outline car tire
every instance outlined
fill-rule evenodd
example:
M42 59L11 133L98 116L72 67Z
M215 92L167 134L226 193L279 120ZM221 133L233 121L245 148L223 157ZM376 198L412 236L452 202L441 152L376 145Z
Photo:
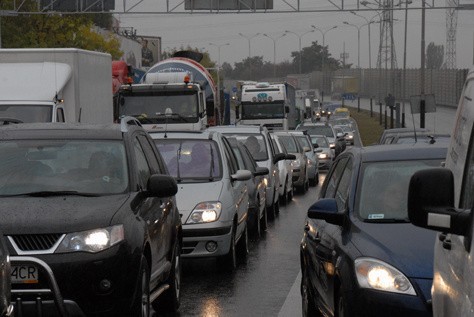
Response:
M262 217L260 220L260 228L261 232L264 231L266 231L268 227L268 222L267 207L265 206Z
M251 236L252 238L257 239L261 236L261 231L260 212L260 206L258 206L254 216L253 215L253 219L250 222L250 227L249 225ZM256 199L259 201L259 198Z
M218 258L217 257L217 262L218 266L222 271L231 272L235 270L237 266L237 261L236 242L235 244L236 240L235 224L234 224L231 229L231 236L230 247L228 253Z
M284 193L281 197L280 195L280 200L283 205L287 205L288 203L288 198L287 191L288 181L286 178L284 189Z
M180 305L181 273L182 273L181 262L181 247L177 239L175 246L173 254L172 267L168 278L164 283L169 285L169 289L157 298L158 299L151 304L155 311L171 313L176 313Z
M307 274L304 269L301 280L301 286L300 288L302 300L302 317L321 317L323 316L317 308L314 303L314 297L311 285L310 286L309 278Z
M139 281L137 281L137 289L135 293L135 298L134 303L132 307L132 316L139 317L146 317L150 316L150 269L146 258L142 254L139 274Z
M288 193L288 200L291 201L292 201L292 200L294 196L294 191L293 186Z
M274 204L273 209L274 207L274 212L276 218L276 215L278 215L280 211L280 203L278 199Z
M241 262L245 262L249 253L248 242L248 229L246 225L244 231L242 234L237 244L237 250L236 248L237 255L237 259Z

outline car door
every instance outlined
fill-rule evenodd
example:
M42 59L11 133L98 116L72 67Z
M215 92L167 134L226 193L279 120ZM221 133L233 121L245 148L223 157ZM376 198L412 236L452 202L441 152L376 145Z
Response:
M340 226L327 223L323 220L314 220L313 224L314 228L310 238L311 249L315 253L311 254L314 265L314 275L311 276L314 288L318 290L320 297L321 305L329 310L333 310L334 297L333 293L336 262L340 254L340 249L342 242L342 236L343 232ZM346 212L350 180L352 176L352 159L348 156L337 160L322 188L320 198L333 198L337 201L338 212Z
M245 228L247 215L248 211L249 201L249 196L247 187L245 181L232 181L231 175L236 173L240 169L236 158L227 139L223 136L222 140L224 147L224 151L226 159L229 169L229 176L230 182L229 187L233 198L234 206L236 206L236 210L238 219L237 235L238 237Z
M138 215L144 222L146 229L146 234L151 245L152 259L151 267L152 273L164 265L168 251L170 247L170 236L169 227L167 227L167 218L173 205L172 197L163 198L149 197L139 194L141 197L138 203ZM138 184L144 192L147 188L148 180L152 174L160 173L160 167L151 145L144 134L138 133L133 139L133 152L136 164L138 176Z

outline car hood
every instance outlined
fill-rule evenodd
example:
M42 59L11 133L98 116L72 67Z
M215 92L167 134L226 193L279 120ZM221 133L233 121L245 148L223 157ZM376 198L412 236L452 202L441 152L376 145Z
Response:
M178 192L176 195L177 204L179 212L184 223L188 217L190 213L198 203L202 202L211 201L219 201L223 185L223 181L216 181L218 182L200 183L194 183L178 184Z
M354 229L352 239L355 246L360 252L362 256L372 257L383 261L402 271L406 275L411 278L433 278L433 268L434 246L436 236L436 232L427 229L416 227L410 223L393 223L389 224L379 223L369 223L357 222Z
M9 197L0 199L0 230L4 235L25 234L67 233L105 227L109 226L112 218L119 209L129 198L129 194L121 194L119 195L114 195L95 197L69 196L39 197Z

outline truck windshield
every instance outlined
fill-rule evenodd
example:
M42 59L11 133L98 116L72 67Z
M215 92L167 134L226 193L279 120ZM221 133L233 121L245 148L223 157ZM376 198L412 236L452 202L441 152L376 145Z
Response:
M125 95L123 97L120 108L120 115L125 115L137 117L143 124L152 123L195 123L199 121L198 112L198 94L184 94L181 92L178 94L172 94L168 93L161 95L155 93L152 95L143 94Z
M285 114L283 103L246 103L242 102L242 119L267 119L284 118Z
M15 141L0 142L0 149L0 196L25 195L54 195L58 194L93 195L103 195L123 193L128 186L128 171L124 143L119 141L67 140L19 140Z
M24 123L45 122L52 122L52 105L0 105L0 121L4 121L6 119L15 119L19 120Z

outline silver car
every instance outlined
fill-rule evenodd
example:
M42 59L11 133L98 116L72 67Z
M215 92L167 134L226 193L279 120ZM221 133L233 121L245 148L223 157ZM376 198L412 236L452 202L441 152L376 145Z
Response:
M329 142L326 136L322 135L311 135L311 141L313 145L318 152L318 165L320 170L328 170L331 166L334 159L334 150L330 148Z
M295 159L293 161L293 186L297 189L302 193L304 193L308 190L309 186L308 168L307 159L302 148L297 141L294 136L287 131L273 131L272 134L279 143L286 149L287 153L295 155Z
M294 194L293 183L293 160L296 159L296 156L287 153L285 148L272 136L272 142L277 153L281 153L285 155L285 160L278 161L279 174L280 178L279 195L281 203L285 205L292 200Z
M291 134L294 135L299 144L303 149L307 159L308 159L307 165L308 171L309 182L311 186L316 186L319 182L319 161L317 152L321 152L323 150L314 149L314 146L312 145L310 136L308 135L306 131L290 131Z
M249 197L246 183L251 177L251 171L239 169L238 161L228 141L221 133L206 131L198 132L170 132L150 133L156 144L166 164L170 174L174 176L178 184L177 203L182 220L183 236L182 257L216 257L221 268L230 271L236 268L238 257L244 258L248 252L248 244L247 219L249 204Z
M268 130L264 127L258 126L245 126L217 126L208 128L209 131L218 131L229 137L229 136L234 137L239 141L243 142L249 150L258 166L269 168L269 173L265 178L266 188L266 203L268 214L272 219L279 211L279 196L278 192L280 182L278 165L278 161L285 159L285 155L276 153L270 138Z

